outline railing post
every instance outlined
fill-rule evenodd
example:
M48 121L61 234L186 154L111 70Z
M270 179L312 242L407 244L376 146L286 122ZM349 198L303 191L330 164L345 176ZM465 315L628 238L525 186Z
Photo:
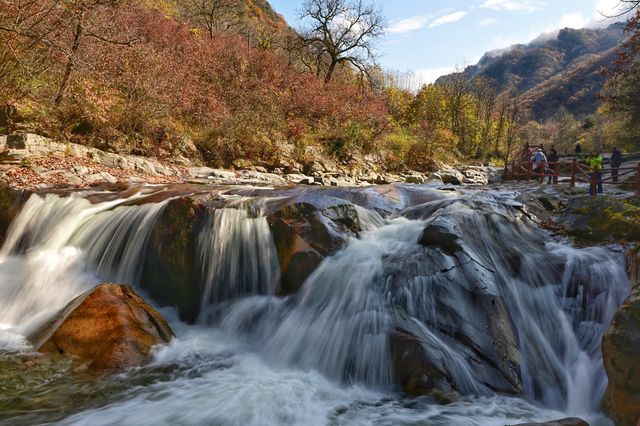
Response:
M529 160L528 164L527 175L527 180L528 182L531 178L532 172L532 164Z
M640 163L638 163L636 169L636 182L637 186L636 191L637 189L637 194L640 195Z
M571 174L570 187L573 188L575 187L576 179L577 163L577 159L573 159L571 166Z

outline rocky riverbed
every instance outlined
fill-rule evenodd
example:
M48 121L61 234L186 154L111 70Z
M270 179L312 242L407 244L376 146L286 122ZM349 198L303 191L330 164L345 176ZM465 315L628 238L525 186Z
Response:
M440 170L427 174L411 171L399 174L385 172L374 161L363 159L360 165L342 165L333 160L315 160L302 164L292 160L283 161L279 164L268 166L255 166L245 161L236 161L233 171L200 166L185 158L163 161L142 157L109 153L97 149L71 143L61 143L33 134L18 134L0 137L0 181L15 188L39 190L55 187L85 188L102 184L119 184L162 183L235 184L270 186L304 185L323 186L366 186L378 184L404 183L419 184L430 182L438 183L484 185L501 181L502 172L499 168L478 166L450 167L442 165Z
M403 184L381 184L380 176L345 176L341 183L325 164L306 174L261 170L216 170L108 154L82 147L59 145L31 135L7 142L1 175L6 184L0 191L0 359L6 380L0 391L0 423L29 424L57 420L67 424L123 422L256 423L268 418L270 423L355 424L465 423L483 425L546 421L574 414L596 424L608 424L603 408L620 424L635 424L633 370L640 353L634 345L637 291L618 313L606 335L604 366L599 343L612 317L638 278L637 249L640 204L634 194L610 187L604 197L586 197L586 188L516 183L492 187L497 170L470 167L424 175L395 176ZM258 414L229 396L229 392L264 401L289 395L278 407L262 405ZM128 287L96 286L106 280L131 285L168 318L174 332ZM206 393L223 411L202 410L196 417L194 403ZM117 317L117 330L138 330L105 336L102 345L90 343ZM163 400L177 390L166 410L147 402ZM33 353L34 348L65 355L62 359ZM91 390L85 399L73 399L77 387ZM94 373L98 371L124 370L124 375ZM137 417L152 407L156 416ZM103 317L103 325L83 319ZM36 412L37 400L45 407Z

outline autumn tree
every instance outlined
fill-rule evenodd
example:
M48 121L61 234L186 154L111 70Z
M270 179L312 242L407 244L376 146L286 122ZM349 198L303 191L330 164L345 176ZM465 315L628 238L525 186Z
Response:
M185 0L183 6L184 10L184 14L197 24L204 28L210 40L214 38L216 31L226 30L234 26L239 25L242 11L240 3L236 0Z
M604 72L608 78L603 95L605 102L605 110L610 112L627 124L629 138L637 141L640 131L640 83L640 10L638 6L640 2L636 1L622 1L628 11L635 9L635 14L628 19L625 31L630 34L628 39L624 42L618 50L616 59L612 67Z
M125 46L130 46L137 40L136 38L126 39L120 39L117 37L113 37L107 29L108 24L99 23L98 14L101 8L113 8L125 4L128 0L65 0L60 3L63 10L63 14L68 20L68 25L70 28L70 44L64 51L66 58L66 63L64 72L54 101L55 105L59 105L62 101L69 83L72 73L79 63L79 53L82 43L85 38L90 38L109 44Z
M342 64L350 64L366 76L368 67L375 62L376 57L375 48L375 43L385 31L385 23L381 10L372 4L361 0L305 0L299 15L303 25L300 33L306 47L315 59L318 74L324 71L324 79L327 84L331 80L337 67Z

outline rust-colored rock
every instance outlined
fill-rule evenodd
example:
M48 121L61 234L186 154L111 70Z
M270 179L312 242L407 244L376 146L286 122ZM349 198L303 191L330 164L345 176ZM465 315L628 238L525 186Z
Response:
M603 338L602 348L604 364L609 380L609 385L604 405L605 410L618 426L636 426L640 420L640 283L637 283L630 297L629 297L615 315L609 328Z
M29 339L40 352L60 354L86 364L90 370L120 370L133 366L143 365L148 361L151 347L157 344L168 342L174 334L169 326L159 313L147 304L129 286L107 283L99 286L79 296L67 305L55 318L31 335Z

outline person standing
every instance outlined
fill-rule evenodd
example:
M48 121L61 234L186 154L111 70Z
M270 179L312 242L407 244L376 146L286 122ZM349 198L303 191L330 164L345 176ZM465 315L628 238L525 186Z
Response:
M593 150L586 160L587 165L589 166L591 183L590 186L590 195L596 195L596 186L597 188L597 193L603 193L602 176L602 167L603 159L597 150Z
M576 156L580 156L582 152L582 148L580 142L577 142L575 146L575 152Z
M538 148L535 153L532 157L531 160L533 164L533 171L534 175L539 174L539 182L542 183L547 165L547 159L542 149L543 148Z
M547 157L549 164L550 174L548 178L548 184L551 184L553 177L553 183L556 184L558 183L558 179L557 172L559 170L559 166L558 162L559 160L559 156L557 151L554 145L552 145L549 153Z
M616 147L614 147L611 156L611 174L613 183L618 183L618 174L619 168L622 162L622 155L620 150Z

